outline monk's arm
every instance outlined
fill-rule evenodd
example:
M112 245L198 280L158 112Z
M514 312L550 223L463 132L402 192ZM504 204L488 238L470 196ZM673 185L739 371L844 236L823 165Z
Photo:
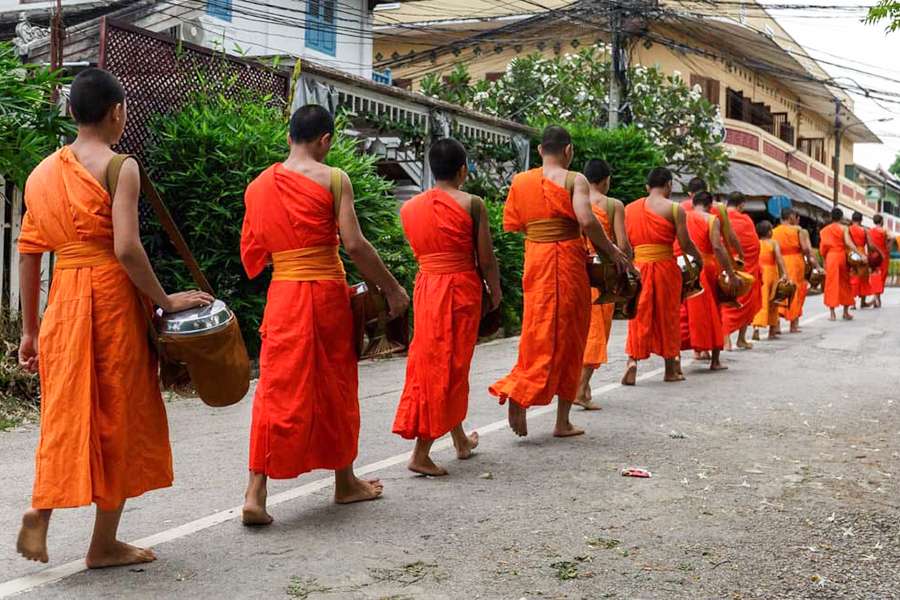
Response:
M780 249L780 245L777 241L773 239L772 242L776 263L778 270L780 278L785 278L787 273L785 265L783 261L783 257Z
M717 219L722 226L723 232L723 236L727 244L738 256L742 262L745 258L743 248L733 227L731 226L729 220L729 226L725 227L724 225L725 221L724 220L729 218L726 210L722 214L722 219Z
M723 270L725 270L729 277L729 279L733 279L734 273L731 257L723 241L723 236L721 230L721 221L718 219L714 219L712 224L711 241L716 258Z
M389 306L391 319L407 311L409 303L409 297L404 289L388 270L370 242L365 238L360 228L354 205L354 197L352 185L348 176L342 172L343 183L340 210L338 217L340 237L345 250L364 278L377 286L386 297Z
M489 216L484 202L477 200L475 209L480 212L477 251L480 270L487 283L491 293L492 309L498 308L502 299L502 291L500 283L499 268L494 251L489 222Z
M856 251L862 254L862 249L857 248L851 237L848 227L843 227L843 233L844 243L847 250L852 251Z
M212 297L204 292L194 291L171 294L167 294L161 285L151 265L140 239L138 209L140 186L140 176L137 164L134 160L126 160L123 164L112 205L112 216L114 247L115 255L131 280L140 291L166 312L175 312L212 303Z
M703 262L701 254L691 239L687 227L685 210L680 205L677 209L675 218L676 236L683 253L691 256L696 262L698 266L702 266Z
M620 201L616 200L614 206L615 215L614 222L614 233L616 241L616 245L632 260L634 253L626 232L625 227L625 213L624 204Z
M39 313L39 301L41 281L41 254L20 254L19 265L22 331L19 353L20 365L33 373L37 371L37 342L40 324Z
M590 193L588 181L583 175L578 174L575 181L573 197L573 207L579 226L597 250L617 264L621 268L629 268L631 263L623 252L613 244L594 214L590 202Z
M808 232L804 229L799 229L799 239L802 253L806 257L807 261L816 266L820 266L818 260L813 251Z

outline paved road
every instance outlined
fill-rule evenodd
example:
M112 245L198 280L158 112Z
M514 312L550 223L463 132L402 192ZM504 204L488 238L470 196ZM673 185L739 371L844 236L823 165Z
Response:
M78 561L89 537L90 509L58 511L51 526L51 570L19 560L12 551L20 512L28 503L33 471L34 427L0 435L5 470L0 500L0 593L24 589L19 598L307 598L312 599L531 598L900 598L900 371L900 293L893 291L880 311L860 311L853 323L831 323L821 317L821 297L810 298L805 332L726 356L729 372L709 373L688 365L686 384L662 384L658 373L629 390L616 385L623 363L624 326L614 325L612 363L597 375L595 387L603 412L575 415L589 435L567 441L551 438L551 414L532 414L529 439L520 441L502 426L504 411L482 391L513 364L516 347L514 339L479 346L472 371L473 393L468 424L484 434L478 457L458 464L446 449L437 454L451 470L449 478L415 478L403 468L408 443L388 433L406 367L402 360L363 365L360 375L363 424L359 462L387 482L384 500L347 507L333 506L324 472L273 485L275 526L265 530L244 530L229 510L239 506L245 480L250 403L213 411L194 401L176 400L169 405L177 482L174 486L128 503L121 533L126 540L151 539L161 560L140 568L85 572ZM653 479L623 478L618 472L629 465L651 469ZM653 361L641 369L643 375L662 366Z

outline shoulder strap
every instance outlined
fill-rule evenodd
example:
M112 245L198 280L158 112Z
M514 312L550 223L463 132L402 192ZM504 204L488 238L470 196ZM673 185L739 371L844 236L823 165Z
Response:
M677 225L678 210L679 206L676 202L672 202L672 209L673 223Z
M481 208L484 204L482 199L479 196L471 195L470 200L470 207L469 211L473 224L473 245L476 263L477 267L478 259L479 235L480 227Z
M615 212L615 201L613 198L607 197L607 210L606 210L609 222L610 228L614 236Z
M710 215L708 219L708 223L709 233L711 234L713 230L714 222L715 224L716 219L715 215Z
M335 218L339 219L343 188L343 182L342 171L337 168L331 168L330 175L330 190L333 197L333 201Z
M567 171L565 179L565 190L569 193L570 197L574 197L574 192L575 184L577 173L572 171Z
M214 294L212 288L179 230L166 206L140 162L129 154L117 154L111 159L107 169L106 179L110 197L114 198L121 170L125 160L133 157L138 167L140 175L140 189L148 200L162 226L179 255L186 265L199 289L210 294Z

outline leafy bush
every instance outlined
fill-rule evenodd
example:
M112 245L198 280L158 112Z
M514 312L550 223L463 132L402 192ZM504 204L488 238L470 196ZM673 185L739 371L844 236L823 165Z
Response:
M269 278L268 274L251 281L247 279L240 262L239 245L244 208L243 197L246 186L265 169L286 157L287 124L282 107L269 98L250 95L234 100L219 94L198 94L176 113L157 117L150 126L155 138L147 150L148 161L161 192L217 294L241 316L244 336L252 353L258 349L257 331L261 321ZM392 271L409 287L415 268L400 227L395 201L390 194L390 183L375 175L374 158L357 153L355 140L338 134L327 162L346 171L353 183L357 199L356 207L363 232L374 244ZM173 255L164 234L155 221L145 236L145 242L153 257L157 272L167 289L179 289L194 286L180 260ZM348 272L355 277L355 270L348 264ZM339 120L338 131L343 130L343 121Z
M18 361L18 349L21 330L19 322L10 320L7 316L0 316L0 432L24 422L37 420L39 414L40 394L39 380L37 374L31 374L20 367Z
M19 187L23 187L28 175L41 160L59 147L61 137L75 133L74 124L60 112L58 105L52 101L52 90L65 81L59 71L54 72L40 65L23 65L10 42L0 42L0 174L14 181Z

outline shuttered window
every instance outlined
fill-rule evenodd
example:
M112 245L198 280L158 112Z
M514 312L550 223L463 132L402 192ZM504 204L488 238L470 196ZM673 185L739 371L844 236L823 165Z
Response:
M336 0L307 0L306 30L306 47L332 56L336 56Z

